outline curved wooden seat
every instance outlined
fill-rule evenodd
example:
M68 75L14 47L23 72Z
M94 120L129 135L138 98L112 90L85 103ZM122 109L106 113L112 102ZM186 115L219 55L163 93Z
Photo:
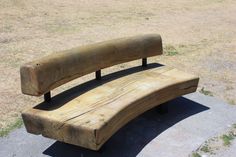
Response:
M93 44L55 53L50 55L23 65L20 70L21 76L21 85L22 93L34 96L40 96L44 94L45 102L23 112L22 115L24 123L28 132L38 134L68 143L92 149L97 150L120 128L128 122L144 112L162 103L179 96L196 91L198 82L198 78L196 77L166 66L159 67L147 66L147 57L149 57L162 54L162 41L160 35L156 34L145 35L118 39ZM92 81L95 86L89 86L89 82L77 90L73 91L72 95L64 95L53 97L51 101L50 91L72 80L95 71L97 80ZM139 70L120 77L110 79L106 76L101 79L101 69L137 59L142 59L142 66Z
M52 99L51 103L43 103L22 113L23 119L28 132L36 134L42 134L43 136L52 138L61 141L95 150L97 150L119 129L128 122L144 112L160 104L182 95L196 91L199 78L185 73L173 68L165 66L160 66L162 67L151 68L140 71L121 77L112 80L106 81L106 75L103 79L102 85L97 86L81 93L82 89L78 88L79 94L68 101L64 101L62 105L57 105L57 100Z

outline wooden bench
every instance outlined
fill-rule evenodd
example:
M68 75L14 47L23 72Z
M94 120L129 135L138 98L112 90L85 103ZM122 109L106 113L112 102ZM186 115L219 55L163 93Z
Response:
M196 91L199 78L168 66L160 66L157 64L147 64L147 57L149 57L162 54L162 41L160 35L152 34L147 35L118 39L80 47L65 51L55 53L24 65L20 68L22 92L27 95L38 96L44 95L45 101L38 105L23 112L22 115L25 126L29 133L38 134L57 140L95 150L99 150L104 143L117 131L128 122L144 112L163 103L182 95ZM51 98L50 91L51 90L74 79L92 72L96 72L96 79L85 83ZM142 66L137 67L118 72L101 77L101 69L137 59L142 59Z

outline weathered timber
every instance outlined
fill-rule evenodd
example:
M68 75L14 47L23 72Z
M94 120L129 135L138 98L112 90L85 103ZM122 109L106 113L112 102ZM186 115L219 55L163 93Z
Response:
M101 85L81 93L77 96L68 101L62 101L63 104L58 105L56 101L51 100L51 105L47 104L46 108L44 103L23 112L22 115L27 131L34 134L42 134L43 136L52 138L57 140L95 150L98 150L115 132L131 120L146 111L161 104L179 96L196 91L199 78L167 66L161 66L161 67L146 69L106 82ZM76 95L75 91L72 93ZM98 83L95 79L94 82Z
M74 79L110 66L134 60L153 56L162 54L162 41L160 35L156 34L145 35L118 39L98 43L86 46L83 46L69 50L54 53L50 55L37 60L26 64L22 66L20 70L21 76L21 87L22 93L35 96L40 96L57 87Z

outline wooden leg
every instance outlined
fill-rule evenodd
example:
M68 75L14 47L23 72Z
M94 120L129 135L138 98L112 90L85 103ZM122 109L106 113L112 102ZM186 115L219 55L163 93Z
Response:
M167 114L168 112L168 103L164 103L164 104L159 105L157 108L158 113L163 114Z

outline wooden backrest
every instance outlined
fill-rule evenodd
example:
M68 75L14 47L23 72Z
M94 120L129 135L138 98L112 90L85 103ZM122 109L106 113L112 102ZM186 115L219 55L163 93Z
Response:
M59 52L54 53L50 55L26 64L21 66L20 70L21 78L21 85L22 93L29 95L38 96L42 95L57 87L70 81L74 79L98 70L118 64L138 59L145 58L153 56L162 54L162 41L160 35L156 34L148 34L150 35L145 35L112 40L93 44Z

